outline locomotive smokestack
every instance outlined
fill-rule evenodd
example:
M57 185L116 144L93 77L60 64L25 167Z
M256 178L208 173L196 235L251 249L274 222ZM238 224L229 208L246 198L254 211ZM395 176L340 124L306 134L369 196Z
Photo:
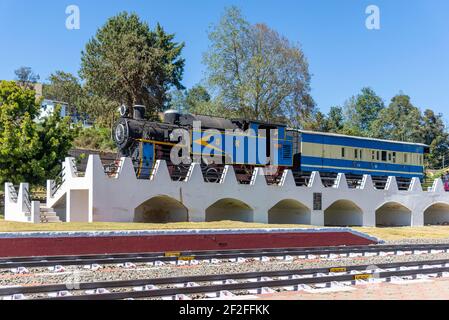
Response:
M180 113L179 111L171 109L164 112L164 122L166 123L173 124L177 124L179 123Z
M144 120L145 115L146 107L142 105L135 105L133 108L133 118L136 120Z

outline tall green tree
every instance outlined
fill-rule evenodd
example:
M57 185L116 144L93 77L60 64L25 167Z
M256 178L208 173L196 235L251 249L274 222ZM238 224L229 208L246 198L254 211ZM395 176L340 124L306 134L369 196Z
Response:
M89 91L98 96L117 103L130 106L138 104L146 105L150 114L154 115L165 108L169 102L168 90L172 87L183 89L181 83L184 66L184 60L180 55L185 44L173 42L174 35L166 33L158 23L154 31L135 14L130 14L123 12L109 19L104 26L99 29L96 34L87 44L82 56L80 75L85 80Z
M54 176L60 168L60 163L66 156L71 146L76 130L70 128L69 119L62 119L57 111L40 123L34 121L39 112L40 104L35 98L35 91L20 86L14 82L1 81L0 86L0 183L8 181L15 183L26 182L38 184L43 184L46 178Z
M49 82L43 86L43 94L46 99L48 99L66 103L68 104L70 109L74 108L78 104L80 99L83 95L83 89L81 84L78 78L73 74L62 71L56 71L49 76Z
M422 142L430 146L430 152L426 159L429 166L435 168L441 168L449 165L449 134L445 125L442 114L437 114L432 110L426 109L422 116L420 130L422 138Z
M334 107L331 107L329 112L327 116L327 131L329 132L336 133L340 133L343 131L344 125L344 121L343 110L342 108L337 106L332 106Z
M311 120L307 121L303 126L303 129L308 130L322 132L327 132L329 131L328 124L328 120L327 116L323 113L321 111L317 110L313 115Z
M350 98L345 104L344 110L345 120L345 131L352 132L357 135L364 136L372 136L373 130L372 126L374 122L379 116L382 110L385 108L383 100L370 88L367 87L362 89L359 94Z
M399 94L392 98L391 102L388 107L382 110L379 114L378 119L374 121L372 125L374 137L392 140L397 140L407 142L411 142L422 143L421 127L421 111L411 103L409 95Z
M200 109L202 104L207 104L211 101L211 97L206 88L200 85L197 85L190 89L186 92L185 102L187 110L192 113L196 113L198 109Z
M239 9L235 7L229 7L225 12L218 24L213 27L209 34L210 46L204 57L204 62L207 67L207 80L212 92L216 92L225 109L235 116L266 121L289 121L291 125L299 125L311 115L315 106L310 94L310 84L311 76L308 69L308 62L301 48L264 24L251 25L242 15Z

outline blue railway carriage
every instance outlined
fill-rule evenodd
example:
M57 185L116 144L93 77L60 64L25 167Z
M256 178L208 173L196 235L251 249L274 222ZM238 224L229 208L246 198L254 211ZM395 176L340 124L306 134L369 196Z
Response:
M398 181L405 180L409 180L414 177L424 179L424 154L429 152L428 146L423 144L393 141L328 133L315 132L296 130L290 130L291 134L296 135L300 142L297 146L295 152L300 153L299 167L300 171L305 172L318 171L321 173L344 173L348 176L360 176L364 174L369 174L376 180L390 176L395 176L399 178Z

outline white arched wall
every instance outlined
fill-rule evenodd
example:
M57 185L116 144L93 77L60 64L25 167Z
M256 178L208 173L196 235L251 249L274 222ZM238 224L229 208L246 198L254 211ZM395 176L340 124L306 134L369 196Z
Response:
M389 202L384 204L376 210L376 226L382 227L405 226L411 226L412 222L412 212L408 208L401 204L397 202Z
M353 202L349 200L339 200L335 202L324 211L324 226L363 226L363 211Z
M438 225L449 224L449 203L445 203L441 202L442 203L437 203L432 205L425 210L424 213L424 225Z
M268 223L271 224L311 224L311 210L301 203L295 200L291 199L286 199L279 202L268 211Z
M188 211L186 207L178 201L170 197L166 196L158 196L150 199L138 206L135 210L134 218L134 222L157 223L180 222L188 222Z
M219 200L206 209L206 222L217 221L225 221L229 220L234 221L249 222L253 222L254 218L254 213L252 208L245 203L239 200L230 198L227 198Z

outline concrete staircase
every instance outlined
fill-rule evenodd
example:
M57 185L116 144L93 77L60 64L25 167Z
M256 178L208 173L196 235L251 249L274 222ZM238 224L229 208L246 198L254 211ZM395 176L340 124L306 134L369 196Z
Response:
M41 205L40 210L40 219L41 223L59 223L61 222L55 211L51 208L47 208L45 205Z

